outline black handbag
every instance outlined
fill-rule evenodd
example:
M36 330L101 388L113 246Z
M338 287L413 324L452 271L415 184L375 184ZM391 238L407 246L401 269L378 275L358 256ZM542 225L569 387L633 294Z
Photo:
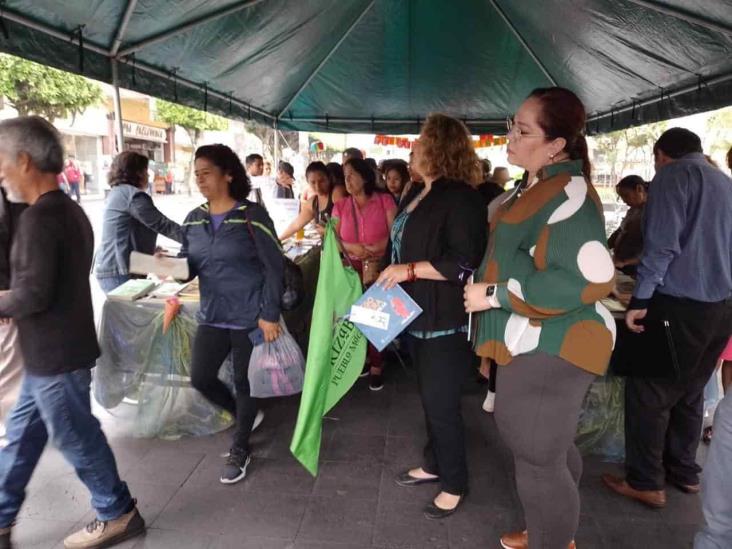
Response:
M284 290L281 299L281 308L285 311L291 311L298 307L304 299L305 290L303 273L300 267L283 253L284 269ZM249 217L245 210L245 216L247 219L247 227L258 255L259 251Z
M294 310L303 302L305 291L303 274L301 268L292 260L283 254L284 264L284 290L282 296L281 305L283 310L288 311Z

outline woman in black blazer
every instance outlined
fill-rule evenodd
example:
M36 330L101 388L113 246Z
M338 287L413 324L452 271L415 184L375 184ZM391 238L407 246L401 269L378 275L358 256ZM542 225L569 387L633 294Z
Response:
M410 326L406 337L412 360L417 369L420 393L427 424L427 442L422 465L400 474L395 481L401 486L412 486L427 483L441 483L441 491L423 510L428 518L444 518L455 511L467 493L468 481L463 423L460 408L461 386L469 371L473 358L467 335L468 319L463 306L463 286L481 260L487 238L487 212L481 196L474 188L481 180L479 161L474 151L469 131L460 121L440 114L428 116L413 150L415 167L424 179L424 185L413 188L403 200L391 232L391 265L382 272L378 282L387 288L399 283L424 311Z

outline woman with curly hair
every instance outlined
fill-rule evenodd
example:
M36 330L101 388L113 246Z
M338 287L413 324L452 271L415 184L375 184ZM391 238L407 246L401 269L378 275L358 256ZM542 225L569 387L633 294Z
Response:
M468 317L463 306L463 286L479 263L486 244L487 227L485 203L474 187L481 181L481 171L468 129L459 121L441 114L433 114L428 117L414 146L412 162L425 183L413 188L403 199L391 230L390 266L383 271L377 283L389 288L399 283L424 311L410 326L406 337L412 360L417 369L420 394L426 419L427 441L422 464L398 475L396 483L406 487L429 483L440 483L442 489L424 509L425 517L438 520L452 514L462 502L469 489L463 423L460 406L461 385L470 372L473 358L467 336Z
M252 349L251 332L261 330L264 340L269 342L278 338L284 275L284 260L272 221L264 208L246 199L251 189L247 174L237 155L228 146L217 144L199 147L195 153L195 171L196 183L207 202L189 213L183 225L182 257L187 257L191 276L198 276L200 285L200 309L197 319L199 323L192 349L191 383L206 399L232 414L237 419L233 443L220 477L220 483L231 484L244 479L250 459L248 440L258 414L257 402L250 395L248 368ZM235 396L218 377L219 368L231 352L234 374Z

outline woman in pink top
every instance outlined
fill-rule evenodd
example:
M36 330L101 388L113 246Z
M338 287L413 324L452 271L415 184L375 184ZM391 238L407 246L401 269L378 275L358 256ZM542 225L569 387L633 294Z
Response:
M367 271L367 281L369 270L376 267L385 253L396 210L395 202L388 193L378 192L376 185L376 173L363 159L351 158L344 165L346 188L350 195L335 204L332 216L339 220L336 229L344 248L355 269L361 274ZM381 355L369 344L368 356L370 361L370 389L376 391L383 389Z

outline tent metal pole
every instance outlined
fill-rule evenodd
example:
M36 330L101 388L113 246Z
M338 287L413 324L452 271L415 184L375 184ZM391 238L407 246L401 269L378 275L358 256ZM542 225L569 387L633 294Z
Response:
M114 123L115 133L117 145L117 153L121 153L124 149L124 134L122 116L121 100L120 96L118 72L118 62L115 58L110 60L112 72L113 87L114 91L113 95L114 111L115 118Z
M635 101L625 106L616 108L590 116L587 120L588 123L597 121L611 116L611 114L615 115L635 109L653 104L663 98L669 99L677 96L696 91L699 87L699 83L694 83L677 89L673 91L668 91L664 90L662 94L656 95L642 101ZM703 81L704 86L715 85L732 80L732 73L716 76Z
M279 157L279 137L278 124L276 118L273 122L274 138L273 164L273 169L275 172L275 178L280 160Z
M244 0L224 9L215 11L182 24L149 37L129 46L118 53L119 57L124 57L149 46L168 39L176 35L219 18L224 17L253 6L264 0Z
M499 5L496 0L489 0L489 2L523 47L543 73L552 84L554 86L558 85L556 81L543 63L538 57Z
M317 75L324 65L330 60L333 55L370 10L374 4L376 0L371 0L349 27L337 42L320 62L314 70L297 90L293 95L279 114L277 118L282 118L287 111L292 105L304 90Z
M709 20L700 16L666 5L661 5L656 2L645 0L625 0L628 2L648 9L663 14L715 31L725 34L732 34L732 27L726 25L720 22Z
M110 51L110 57L116 57L118 51L122 43L123 38L132 15L137 3L137 0L128 0L126 8L114 38Z
M79 40L78 33L74 31L68 33L59 31L50 26L38 22L16 13L4 9L0 9L0 15L5 19L15 22L32 29L62 40L79 45ZM85 39L83 42L84 49L109 57L109 52L104 48L94 44Z

